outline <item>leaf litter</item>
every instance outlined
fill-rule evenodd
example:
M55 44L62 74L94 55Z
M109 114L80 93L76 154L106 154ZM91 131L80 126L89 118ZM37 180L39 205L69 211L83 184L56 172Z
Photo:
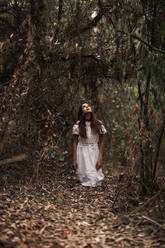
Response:
M107 175L105 180L103 186L95 188L88 188L77 184L75 178L72 174L68 176L54 177L47 176L44 180L28 184L19 183L14 185L9 184L1 185L0 198L0 247L13 248L36 248L40 247L45 248L60 248L64 247L69 248L99 248L114 247L155 248L165 247L164 230L163 219L161 223L157 224L159 220L153 220L151 209L150 210L142 209L138 212L130 211L118 211L120 202L124 204L128 203L124 199L124 195L119 194L118 200L114 205L117 183L117 179Z

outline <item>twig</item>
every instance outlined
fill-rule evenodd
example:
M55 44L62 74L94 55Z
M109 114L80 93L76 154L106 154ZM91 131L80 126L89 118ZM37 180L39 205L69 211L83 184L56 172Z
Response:
M151 222L155 224L164 230L165 230L165 226L160 224L154 220L146 216L142 215L143 218L146 219Z

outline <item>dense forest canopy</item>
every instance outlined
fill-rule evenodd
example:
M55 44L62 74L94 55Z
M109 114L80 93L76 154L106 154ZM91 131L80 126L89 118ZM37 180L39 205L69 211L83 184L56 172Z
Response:
M152 187L157 177L157 172L165 161L163 152L165 145L164 141L165 119L165 86L164 82L165 70L165 0L124 0L120 1L94 0L83 1L79 0L60 0L56 1L34 0L27 1L23 0L2 0L0 4L0 104L1 111L0 130L2 159L8 158L9 154L13 155L24 152L31 154L33 158L40 159L40 155L44 153L45 159L54 159L60 145L71 154L71 133L72 125L76 121L79 104L83 101L87 101L93 106L98 118L102 119L108 130L108 134L106 138L105 155L106 160L114 166L124 166L131 178L138 172L144 185L144 190Z

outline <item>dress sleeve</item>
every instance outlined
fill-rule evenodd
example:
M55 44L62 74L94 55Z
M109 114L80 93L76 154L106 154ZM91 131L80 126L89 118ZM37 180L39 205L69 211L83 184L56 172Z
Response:
M73 127L72 132L73 135L79 135L79 126L75 124Z
M107 131L104 126L105 125L101 125L100 130L100 134L106 134L107 132Z

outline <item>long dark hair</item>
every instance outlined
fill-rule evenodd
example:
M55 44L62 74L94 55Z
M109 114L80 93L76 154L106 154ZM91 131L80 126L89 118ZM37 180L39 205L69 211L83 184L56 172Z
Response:
M82 103L79 108L78 115L78 120L80 121L79 124L79 133L81 137L86 138L87 138L86 130L85 121L86 121L85 119L85 115L83 114L82 107ZM101 126L101 122L98 120L96 118L93 112L91 112L91 117L90 122L91 120L91 126L92 132L94 132L99 134Z

